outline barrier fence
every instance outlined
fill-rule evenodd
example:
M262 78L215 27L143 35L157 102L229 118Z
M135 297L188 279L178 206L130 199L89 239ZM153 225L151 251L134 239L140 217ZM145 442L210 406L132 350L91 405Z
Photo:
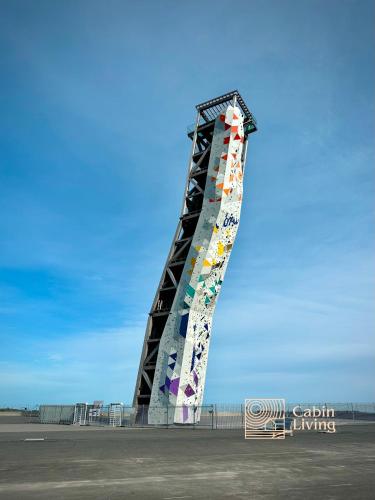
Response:
M149 427L148 420L148 405L134 407L125 405L121 403L115 403L100 406L84 403L78 403L74 405L41 405L38 410L34 410L30 412L25 411L25 416L29 415L29 422L94 426L133 427ZM165 415L159 425L163 427L177 427L223 429L244 429L245 413L245 404L213 404L193 408L194 414L199 415L191 424L173 424L173 417L174 408L163 407L162 415ZM298 414L307 409L316 408L320 409L327 408L334 410L334 417L337 422L347 423L351 421L375 422L375 403L287 403L286 408L286 416L293 417L293 408L298 407Z

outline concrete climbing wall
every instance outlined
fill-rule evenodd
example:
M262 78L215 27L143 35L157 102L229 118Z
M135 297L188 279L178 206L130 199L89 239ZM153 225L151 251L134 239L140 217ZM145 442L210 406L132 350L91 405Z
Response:
M243 173L241 161L244 140L243 117L239 108L228 106L225 113L216 118L202 208L189 252L174 300L160 343L150 403L148 418L150 424L165 424L168 416L169 423L191 423L199 421L199 406L202 405L213 314L239 224L243 186Z

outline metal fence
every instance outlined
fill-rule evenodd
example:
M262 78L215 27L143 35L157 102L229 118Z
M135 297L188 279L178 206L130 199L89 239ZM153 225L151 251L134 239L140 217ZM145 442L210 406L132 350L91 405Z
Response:
M347 420L360 421L375 421L375 403L328 403L288 403L286 406L286 415L293 417L293 409L298 407L298 412L302 412L306 410L310 410L314 407L321 410L326 409L334 409L334 418L337 420L349 421Z
M39 408L39 422L49 424L73 424L75 405L41 405ZM32 417L34 420L35 416Z
M145 405L136 407L128 406L121 403L115 403L99 407L85 403L79 403L75 405L41 405L38 411L33 410L30 415L30 422L83 425L88 426L139 427L149 427L148 418L149 407ZM245 408L243 404L214 404L191 408L198 417L189 424L174 424L173 419L174 408L163 407L161 414L165 416L159 425L165 427L203 428L218 429L244 429L245 413ZM298 407L299 414L305 410L315 408L320 410L329 408L334 410L334 417L337 422L348 423L352 421L375 422L375 403L330 403L287 403L286 408L286 416L293 417L293 408Z
M149 407L145 405L137 406L139 407L126 406L118 404L107 405L100 408L96 408L91 405L87 405L86 409L83 407L76 408L74 418L72 423L81 425L135 427L149 427ZM217 418L214 405L206 405L192 408L192 413L198 417L188 424L175 424L173 420L174 412L179 410L183 411L183 407L159 407L161 418L157 426L167 427L184 425L182 427L203 427L214 428L217 424Z

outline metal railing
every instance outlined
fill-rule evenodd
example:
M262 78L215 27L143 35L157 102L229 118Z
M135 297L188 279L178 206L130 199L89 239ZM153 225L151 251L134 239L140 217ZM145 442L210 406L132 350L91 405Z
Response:
M141 405L137 407L116 403L109 405L97 406L84 403L74 405L41 405L38 410L28 410L24 408L20 412L24 417L24 422L35 423L70 424L92 426L137 427L150 427L148 420L149 406ZM173 413L177 409L173 407L164 407L160 413L164 415L158 426L169 427L225 429L244 429L245 413L244 404L211 404L192 409L198 417L188 424L174 424L173 419ZM320 403L286 403L286 416L293 417L293 409L297 406L299 413L311 408L324 409L334 409L334 417L337 422L347 423L354 422L375 422L375 403Z
M73 424L75 405L41 405L39 408L39 422L42 423Z

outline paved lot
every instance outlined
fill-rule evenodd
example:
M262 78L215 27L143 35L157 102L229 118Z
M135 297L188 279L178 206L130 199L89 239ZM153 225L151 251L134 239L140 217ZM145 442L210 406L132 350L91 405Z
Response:
M0 426L0 499L148 499L152 500L203 499L371 499L375 498L375 424L339 426L337 434L302 432L284 441L245 441L241 431L177 429L97 429L30 424ZM24 441L30 439L44 438L44 441Z

